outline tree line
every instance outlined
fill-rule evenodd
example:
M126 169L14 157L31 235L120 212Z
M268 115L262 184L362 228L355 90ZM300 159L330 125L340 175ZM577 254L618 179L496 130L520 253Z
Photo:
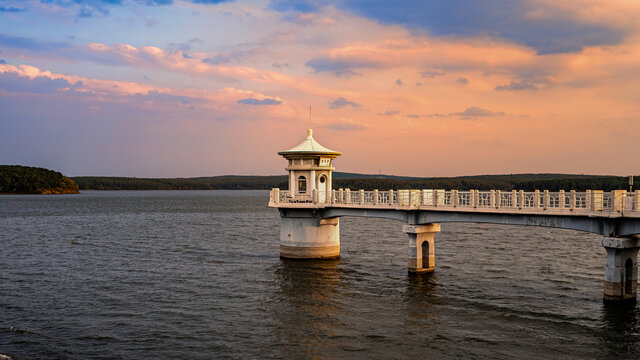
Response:
M72 180L59 172L43 168L14 165L0 165L0 193L11 194L67 194L79 192L79 186Z
M527 191L542 190L556 191L561 190L571 190L584 191L590 189L609 191L615 189L628 189L628 177L563 174L532 174L486 175L454 177L421 178L384 175L380 176L335 172L333 178L333 189L343 188L373 190L406 189L430 189L489 190L493 189L506 190L523 190ZM227 176L184 178L142 178L120 177L74 177L81 190L246 190L250 189L265 190L273 188L288 189L288 176Z

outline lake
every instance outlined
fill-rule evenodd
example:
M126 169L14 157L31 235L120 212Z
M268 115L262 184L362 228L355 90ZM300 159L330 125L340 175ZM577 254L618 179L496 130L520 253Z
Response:
M37 195L0 195L0 353L15 359L254 359L298 359L545 358L636 358L640 350L640 317L638 307L602 304L605 253L597 235L559 229L480 224L444 224L436 237L436 270L434 274L414 275L407 274L407 238L400 222L381 219L341 218L341 259L326 261L292 261L279 259L279 216L277 210L267 207L268 191L89 191L76 195L41 196Z

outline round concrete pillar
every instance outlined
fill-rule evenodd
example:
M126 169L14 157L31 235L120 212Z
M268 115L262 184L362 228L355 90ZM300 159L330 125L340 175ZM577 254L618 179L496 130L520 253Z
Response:
M322 219L311 217L281 217L280 230L280 255L282 258L297 259L335 259L340 257L339 217L334 218Z

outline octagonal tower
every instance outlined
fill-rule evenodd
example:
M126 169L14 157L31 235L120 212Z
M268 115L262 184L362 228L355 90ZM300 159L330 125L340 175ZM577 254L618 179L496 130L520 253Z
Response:
M280 230L280 254L281 258L302 259L331 259L340 258L339 218L319 218L313 208L291 208L279 207L281 217ZM307 136L297 147L277 153L289 161L286 169L289 173L289 191L287 195L290 203L311 203L320 204L330 202L332 189L332 162L342 153L325 148L313 138L313 129L307 129Z
M288 165L285 170L289 171L289 186L290 196L294 199L302 201L307 201L323 203L327 202L330 197L332 186L332 171L336 169L332 165L333 160L343 153L328 149L318 143L313 137L313 129L307 129L307 137L297 146L288 150L277 153L288 160Z

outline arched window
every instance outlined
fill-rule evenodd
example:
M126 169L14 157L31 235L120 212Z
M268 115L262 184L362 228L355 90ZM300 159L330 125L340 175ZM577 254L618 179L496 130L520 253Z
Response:
M624 293L627 294L632 294L633 292L633 284L634 280L633 275L633 260L630 258L628 258L625 263L625 289Z
M298 179L298 193L301 194L305 194L307 190L306 178L304 176L300 176Z
M428 241L424 241L421 246L422 254L422 268L426 269L430 267L429 258L429 243Z

